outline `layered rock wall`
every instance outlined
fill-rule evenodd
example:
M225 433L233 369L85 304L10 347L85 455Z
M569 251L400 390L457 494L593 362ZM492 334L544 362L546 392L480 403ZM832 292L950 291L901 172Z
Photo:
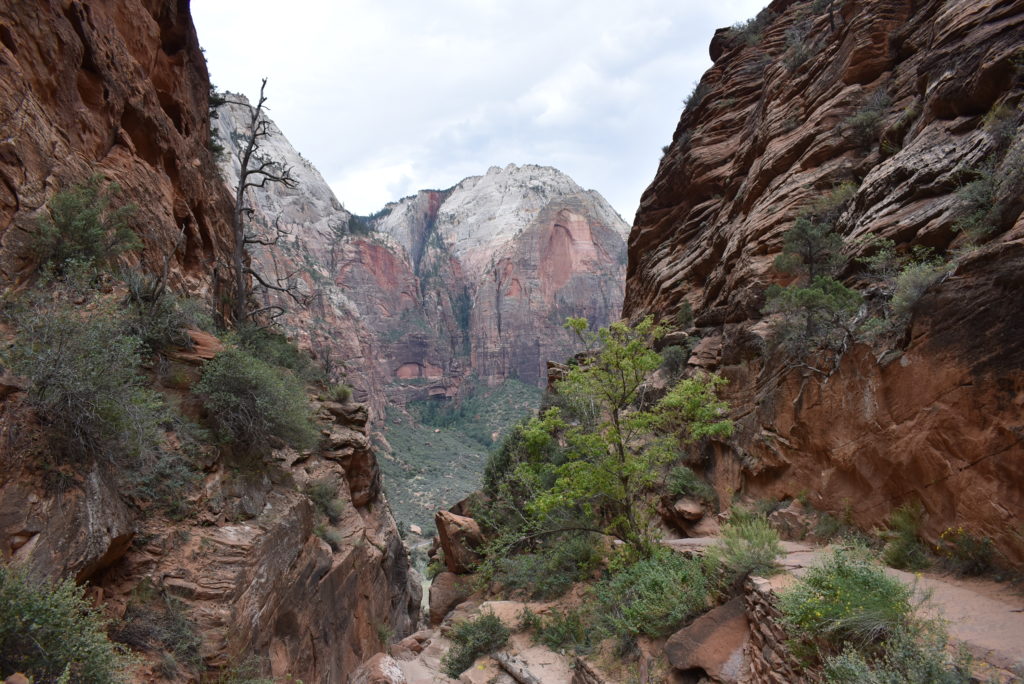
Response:
M721 29L711 44L714 65L704 76L678 126L654 180L643 196L630 241L624 314L634 319L650 312L668 318L689 302L702 340L692 363L728 376L738 429L731 444L709 446L707 461L720 492L780 497L809 492L813 504L868 526L883 522L896 505L919 499L926 508L924 535L934 542L945 528L965 525L973 535L992 537L1006 560L1024 563L1024 542L1018 522L1024 514L1024 427L1019 414L1024 395L1024 347L1021 342L1021 272L1024 231L1020 202L1021 68L1024 11L1019 2L975 1L848 0L821 3L776 0L769 7L759 36ZM876 299L881 295L862 278L856 258L869 253L868 236L889 238L905 254L915 247L932 248L955 264L950 276L928 288L900 339L851 348L831 375L788 366L772 351L763 306L766 287L786 277L772 269L784 235L800 212L842 182L857 187L835 227L846 241L844 281ZM1000 177L998 207L981 239L956 229L969 208L961 188L990 168Z
M109 3L48 1L4 3L0 11L0 285L20 284L34 269L29 247L39 214L53 193L82 182L97 173L122 186L122 201L137 205L134 228L146 247L141 253L124 257L152 271L160 271L165 252L171 251L173 285L197 294L208 294L215 261L230 253L230 198L218 180L209 149L208 98L210 81L186 4L166 0Z

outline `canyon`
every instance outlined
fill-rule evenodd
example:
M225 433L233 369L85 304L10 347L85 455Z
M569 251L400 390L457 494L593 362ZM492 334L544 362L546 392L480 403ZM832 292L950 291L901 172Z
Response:
M722 375L735 432L688 446L722 513L693 500L668 501L672 549L693 556L715 542L698 533L727 524L733 502L779 504L770 521L835 519L864 533L886 527L899 507L920 504L920 540L936 550L955 529L989 541L999 567L1010 573L1024 567L1024 318L1021 313L1024 272L1024 9L1014 0L774 0L752 22L718 30L709 43L713 65L695 86L631 228L602 197L552 167L511 164L397 200L369 217L351 214L317 170L270 120L262 152L298 181L251 192L249 265L290 293L253 284L252 308L282 312L274 321L323 371L325 380L303 396L314 416L318 445L299 449L273 439L258 464L214 439L194 448L195 479L166 511L129 493L130 481L113 458L59 464L47 448L44 419L29 408L26 378L0 374L0 560L48 579L72 578L115 624L123 642L147 653L132 667L137 681L206 681L245 666L278 681L345 682L374 662L396 681L437 681L453 620L497 610L511 623L524 606L555 614L553 605L488 600L467 577L486 537L463 497L478 488L486 445L445 442L446 427L399 433L419 422L424 407L447 411L517 383L540 393L582 348L563 321L582 315L595 327L653 317L672 330L659 345L683 348L682 375ZM7 3L0 11L0 287L15 295L35 287L33 237L53 195L97 173L119 186L119 200L134 205L139 248L120 257L123 270L165 275L169 289L196 300L222 321L230 312L233 193L251 103L233 92L218 106L186 3L165 1ZM782 314L768 309L769 287L797 282L777 266L787 232L826 198L836 198L834 228L843 246L835 278L861 295L856 323L886 316L882 334L849 334L842 346L794 358L775 342ZM696 633L726 613L763 627L744 652L754 682L795 676L771 581L747 577L735 598L692 622ZM192 422L209 418L189 389L237 333L215 330L189 330L192 343L142 367L162 396ZM407 535L394 514L409 498L440 511L429 631L421 629L422 585L406 546L432 534ZM904 319L892 315L893 284L866 272L863 261L879 253L882 238L903 259L923 258L938 275L922 284ZM193 660L170 663L140 626L148 609L181 616L196 638ZM521 632L512 641L531 666L562 681L602 681L584 657L570 659L534 645ZM668 652L677 671L735 681L678 656L684 636L642 643L643 668ZM412 483L426 466L401 460L410 440L425 440L453 485ZM1021 662L1011 640L1020 623L1014 614L998 630L1000 675L1013 682ZM824 552L790 543L782 564L799 575ZM986 622L966 610L962 618L982 652ZM507 676L489 660L459 681ZM98 286L112 301L128 297L110 277ZM664 368L643 387L657 394L667 386ZM5 317L0 328L9 347L18 333ZM994 614L1017 599L999 598L986 607ZM949 605L970 603L971 591L944 600ZM926 579L945 592L960 582ZM174 427L169 450L185 453Z

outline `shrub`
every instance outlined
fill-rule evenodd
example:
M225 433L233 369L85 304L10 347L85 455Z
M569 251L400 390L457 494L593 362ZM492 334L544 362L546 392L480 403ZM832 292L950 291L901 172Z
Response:
M555 651L571 650L578 653L588 651L593 646L593 632L587 618L580 612L575 609L565 611L554 611L544 618L525 610L521 622L523 628L533 630L535 641Z
M714 489L691 469L681 465L672 468L668 476L668 489L670 494L674 496L690 496L706 502L712 502L717 498Z
M601 630L608 635L624 640L643 635L655 638L667 635L679 628L685 621L707 610L713 587L713 561L697 558L688 558L664 548L655 550L651 557L638 561L594 585L591 595Z
M312 482L305 488L305 493L313 502L319 511L328 518L331 523L337 523L343 515L346 507L344 500L337 496L338 483L333 477L325 477Z
M490 653L506 644L511 634L510 630L492 613L485 613L476 619L459 622L454 627L450 635L453 645L441 660L442 670L453 679L458 679L463 672L470 667L479 656Z
M547 546L535 552L512 555L496 558L493 564L492 578L513 591L524 591L531 599L550 600L562 595L576 582L588 579L600 562L601 554L593 536L588 534L574 534L569 537L563 537L550 540Z
M148 349L155 352L171 346L191 347L191 339L186 330L212 327L212 321L199 302L173 293L161 290L155 279L129 271L125 275L125 282L128 288L126 304L128 310L127 323L128 331L140 339Z
M289 369L305 380L312 381L321 380L322 370L313 364L309 356L302 351L279 332L261 327L248 325L239 327L236 333L238 344L241 348L268 365Z
M911 263L902 269L897 277L892 299L890 305L894 317L904 321L909 319L914 307L930 286L940 280L947 272L948 266L945 262L935 259L928 259Z
M328 543L332 550L336 552L341 550L344 544L344 538L341 532L337 529L329 526L321 525L317 525L314 529L314 534Z
M167 656L161 666L169 679L175 679L179 673L179 665L195 670L201 665L200 648L202 641L194 625L185 613L180 602L167 596L158 596L151 583L144 581L137 586L121 620L111 630L111 638L134 649L149 652L164 650Z
M722 527L721 537L711 551L724 570L729 583L741 580L750 574L769 575L777 573L779 569L776 559L783 553L778 534L763 516L751 515L730 521Z
M780 595L779 604L785 626L791 637L811 643L824 643L834 651L847 642L856 648L862 649L879 643L908 625L912 614L912 590L898 580L887 575L882 567L855 557L842 548L824 557L820 564L809 569L802 579Z
M33 237L33 250L41 265L49 265L58 273L62 273L67 263L72 260L82 261L98 267L109 266L114 258L121 253L138 248L142 244L129 226L137 208L133 204L113 208L112 204L120 192L119 186L112 183L104 187L102 176L97 174L80 184L55 194L48 202L49 215L39 217L36 233Z
M328 400L344 404L350 401L352 397L352 388L345 384L340 383L331 387L328 393L325 395Z
M661 351L662 361L661 367L666 371L670 377L675 378L679 377L686 367L687 362L690 356L689 352L685 347L677 345L671 345L666 347Z
M842 122L849 128L851 137L858 146L870 149L878 139L882 120L891 102L891 98L885 90L879 89L871 93L856 112Z
M158 395L145 387L144 379L138 371L140 342L122 333L122 320L111 313L101 311L88 317L66 304L40 298L13 316L18 335L10 351L9 362L13 371L29 380L27 399L49 430L51 441L66 457L77 460L103 455L109 458L128 457L135 460L158 445L161 439L159 424L164 415L164 407Z
M702 81L695 82L691 91L684 99L683 104L684 114L693 110L699 106L710 91L710 87Z
M310 412L303 384L290 372L273 366L241 349L228 349L206 364L194 391L201 396L219 435L225 441L236 443L250 450L256 450L265 446L270 438L278 438L297 448L307 448L315 444L317 433L310 419Z
M771 325L772 342L775 346L784 350L793 357L800 358L817 349L842 350L848 342L852 333L850 323L862 303L861 295L831 277L819 276L807 287L790 286L783 288L776 284L770 286L766 294L765 313L781 314Z
M68 681L85 684L109 684L113 682L127 682L127 669L131 662L120 648L106 637L107 622L100 611L94 608L84 596L84 589L68 579L52 584L33 580L25 570L0 564L0 673L7 674L22 672L37 682Z
M889 519L888 541L882 552L882 560L891 567L907 570L919 570L928 566L928 560L925 548L919 537L919 533L924 511L920 503L905 503L892 512Z
M982 575L992 569L994 551L991 539L984 537L978 537L960 527L946 529L940 536L939 552L943 558L943 564L962 575L971 576Z
M756 46L761 42L764 31L776 17L775 13L767 9L763 9L756 16L745 21L739 22L733 25L730 30L730 35L738 39L748 46Z
M690 302L683 299L675 315L675 322L679 329L685 331L694 326L694 314L692 306Z
M962 647L954 657L947 650L947 637L936 623L927 623L917 628L899 628L881 646L877 654L866 654L848 646L840 654L826 658L824 665L824 679L829 684L967 684L976 680L972 678L970 670L971 656Z

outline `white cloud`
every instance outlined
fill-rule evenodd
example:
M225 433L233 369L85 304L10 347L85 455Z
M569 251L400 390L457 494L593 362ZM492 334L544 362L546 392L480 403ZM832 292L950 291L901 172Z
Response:
M661 146L669 141L690 88L708 66L707 47L715 28L753 16L767 0L720 0L716 2L644 0L448 0L332 1L294 0L193 0L192 9L201 43L206 49L213 79L220 87L255 95L261 76L267 76L270 114L300 152L317 165L345 206L359 213L371 213L389 201L424 187L448 187L465 177L508 162L549 164L560 168L582 185L599 190L629 221L656 168Z

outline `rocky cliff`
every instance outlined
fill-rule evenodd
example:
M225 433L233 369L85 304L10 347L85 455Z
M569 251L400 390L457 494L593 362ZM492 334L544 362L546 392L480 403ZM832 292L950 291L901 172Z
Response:
M738 427L734 442L708 448L708 469L722 495L738 491L769 497L809 495L813 504L868 526L881 523L896 505L918 499L925 507L924 535L934 542L944 529L964 525L973 535L991 537L1007 560L1024 562L1024 444L1020 407L1024 397L1024 350L1020 301L1024 288L1024 221L1021 217L1024 165L1021 147L1024 7L1013 1L839 0L820 2L776 0L750 26L719 30L711 44L712 66L691 96L655 178L643 196L631 237L624 314L633 319L648 313L671 318L688 303L696 313L694 333L702 338L690 362L728 376ZM845 242L845 283L877 298L855 260L873 250L868 235L891 239L900 253L927 246L946 258L952 273L924 290L904 331L890 339L853 345L826 374L784 363L772 351L768 317L762 313L767 285L787 280L772 264L797 216L841 183L853 190L834 226ZM985 215L983 230L971 232L965 219L979 210ZM988 184L985 203L971 197L979 179Z
M186 5L168 1L146 2L127 0L118 3L62 2L5 3L0 10L0 280L6 285L23 281L33 266L25 244L35 227L36 216L51 195L98 173L122 186L124 200L138 206L135 227L146 249L134 258L155 271L176 242L171 262L176 287L196 293L209 292L214 262L229 253L231 207L207 149L209 138L208 110L209 78Z
M463 181L448 190L426 190L388 205L372 217L354 217L341 206L322 177L291 145L274 125L264 149L267 156L293 169L298 187L271 186L253 195L254 229L270 237L279 227L285 234L274 247L253 246L253 260L263 272L290 280L308 300L299 304L272 290L261 293L266 305L279 304L288 310L280 321L317 355L345 364L337 369L371 406L374 420L383 417L386 402L430 397L455 398L467 377L491 387L511 377L539 387L545 382L545 361L565 357L574 351L574 339L561 326L567 316L586 316L602 326L617 316L622 298L627 226L598 193L584 190L569 178L551 167L509 165ZM229 187L238 179L237 146L245 131L248 103L230 94L231 103L221 107L214 129L228 150L220 163Z
M153 655L137 673L140 681L192 681L209 667L219 670L246 662L281 677L292 675L308 682L339 682L366 654L381 648L383 635L410 632L418 612L418 584L409 574L408 559L380 489L380 475L366 435L366 410L354 404L321 406L323 448L300 454L280 450L266 469L222 460L225 456L211 444L180 458L194 470L182 483L171 510L147 504L130 480L133 475L104 458L92 463L59 461L25 402L25 381L5 375L0 394L0 424L5 437L0 448L0 561L28 565L36 574L88 583L90 593L117 622L113 631L121 641ZM186 2L124 0L108 3L66 1L4 3L0 10L0 284L7 290L34 286L28 245L44 205L56 193L99 173L123 188L119 201L136 205L134 228L145 248L122 257L129 268L158 273L167 260L172 289L218 302L215 268L229 259L232 203L210 153L209 80ZM332 548L315 531L319 514L303 491L313 480L333 482L337 523ZM176 367L186 386L196 379L195 364L215 353L215 344ZM173 616L178 662L154 644ZM108 304L114 309L124 291L114 284ZM161 356L154 367L179 363ZM185 449L170 437L167 449ZM13 332L5 320L5 343Z
M574 339L562 326L567 316L585 316L597 325L606 325L617 316L622 295L625 254L622 237L629 228L596 191L585 191L563 173L549 167L509 165L503 168L493 167L483 176L467 178L446 192L425 191L387 207L384 216L377 221L376 228L399 242L420 280L422 291L446 295L457 327L447 332L455 353L469 352L468 370L489 386L510 378L541 387L546 381L545 362L566 357L574 350Z

